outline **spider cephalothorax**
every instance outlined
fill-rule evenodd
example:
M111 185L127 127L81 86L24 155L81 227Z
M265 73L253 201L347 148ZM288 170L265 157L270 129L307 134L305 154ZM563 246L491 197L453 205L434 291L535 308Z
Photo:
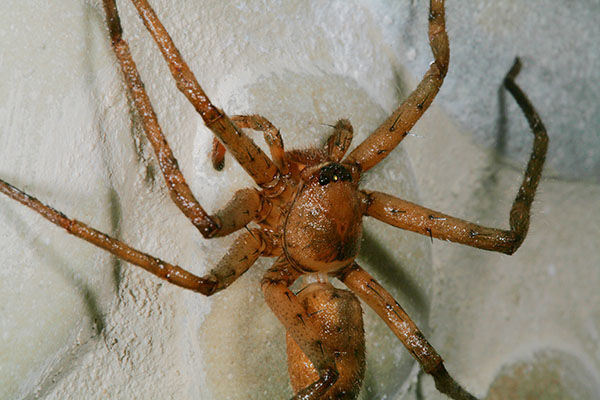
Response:
M357 176L354 180L351 172L341 164L330 162L324 165L308 166L301 172L301 180L291 200L283 229L283 248L287 259L294 267L306 272L332 272L351 263L358 252L362 233L362 216L364 208L358 189Z
M230 117L213 105L186 64L147 0L131 0L161 51L179 88L217 138L213 147L213 166L222 169L225 146L255 182L257 187L236 192L230 202L214 214L208 214L193 195L165 138L125 41L114 0L103 0L111 42L137 113L155 153L173 202L206 239L241 232L218 264L206 276L199 277L181 268L132 248L124 243L65 215L0 179L0 192L26 205L69 232L174 284L209 296L228 287L260 257L277 257L260 282L266 302L287 331L289 370L296 399L356 399L364 374L364 338L359 297L380 316L426 372L432 375L439 390L455 399L474 399L447 372L440 356L399 304L376 280L355 261L362 234L362 217L371 217L393 226L436 238L511 255L521 245L528 231L530 210L544 163L548 140L544 127L534 108L514 81L521 65L517 60L503 82L523 111L534 134L533 150L521 186L511 209L508 230L485 227L437 212L388 194L358 188L360 176L384 159L404 138L430 105L440 88L448 70L449 52L443 0L430 0L429 39L434 61L415 90L375 131L346 155L349 149L353 129L347 120L339 120L323 149L285 151L279 131L264 117L252 115ZM243 132L244 128L263 132L271 154L270 158ZM296 294L289 288L303 276L311 277ZM334 288L328 281L337 277L350 291Z

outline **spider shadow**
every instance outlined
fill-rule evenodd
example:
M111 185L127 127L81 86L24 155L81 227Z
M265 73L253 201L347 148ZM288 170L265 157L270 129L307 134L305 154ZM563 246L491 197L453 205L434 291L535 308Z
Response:
M489 173L485 175L480 183L484 189L492 189L498 185L498 172L503 163L502 159L506 156L509 120L507 115L506 96L506 90L503 84L501 83L497 91L498 107L496 121L496 139L491 156L489 158L489 163L487 167Z
M84 10L86 22L84 26L85 35L84 40L85 56L83 60L84 69L87 71L86 88L91 102L95 103L98 109L102 111L102 102L98 100L106 97L98 85L99 80L95 78L99 75L99 73L94 62L93 44L94 36L92 29L94 27L104 27L104 17L96 8L86 3ZM122 215L119 197L112 181L113 175L109 161L106 145L101 146L102 159L104 166L104 171L106 171L110 185L110 189L108 195L108 200L111 235L116 238L120 237L120 222L122 219ZM121 271L123 263L119 258L112 256L112 275L114 287L119 289L122 277ZM106 134L104 127L99 122L97 128L98 135L102 136L101 141L104 145L106 142L105 138ZM106 326L103 324L99 332Z
M363 238L360 255L361 259L369 261L371 272L388 285L393 286L394 291L401 292L408 298L412 300L411 307L418 310L428 310L430 303L427 296L415 279L405 272L401 265L398 265L397 258L393 256L393 252L374 238L372 234L367 229L363 233Z
M31 224L23 222L23 220L8 208L2 208L2 219L8 224L12 225L17 234L34 255L34 258L43 260L45 265L48 265L51 270L59 274L83 300L87 315L89 316L92 323L90 327L94 334L92 337L99 335L106 327L105 315L100 304L98 293L94 289L85 279L78 278L78 273L74 271L70 265L72 264L70 258L60 255L58 251L54 251L52 246L46 243L44 234L37 233L32 229L27 228ZM110 215L112 224L118 220L120 214L118 203L114 201L114 193L110 192L109 197ZM67 233L61 230L57 234L65 236L66 240L74 240L83 243L80 239L73 237L68 237ZM42 193L49 193L53 190L43 189L36 185L38 189L34 191ZM44 220L39 224L54 229L50 223ZM113 263L113 276L119 263ZM13 182L19 179L12 179Z
M64 344L69 346L66 352L64 346L52 358L43 362L46 366L39 376L36 388L24 398L37 398L49 392L60 379L76 366L76 360L85 353L89 347L99 339L106 328L106 313L107 307L102 306L98 291L84 279L78 278L78 272L73 269L73 263L68 255L61 254L45 241L48 233L55 234L49 230L60 228L50 226L52 225L48 222L40 220L40 223L50 228L45 233L41 233L29 228L30 223L25 223L21 217L7 208L1 208L0 212L5 223L11 225L20 239L21 243L33 253L34 260L41 260L34 267L41 266L59 275L72 289L82 301L84 308L82 315L88 316L90 323L89 328L91 333L89 337L82 337L80 327L77 334L78 340ZM82 241L76 237L70 238L68 234L61 229L56 234L65 236L66 240ZM36 184L39 193L50 193L56 188L41 188ZM111 208L111 216L115 215L114 201L109 201ZM58 353L60 358L55 358ZM10 181L18 181L16 178ZM112 270L116 270L114 264ZM81 320L77 324L83 324ZM83 325L75 325L76 328Z
M490 147L484 171L477 180L472 198L478 199L478 201L471 205L477 215L486 219L485 216L503 216L507 213L499 201L504 194L500 180L501 171L506 168L508 164L507 157L507 152L510 128L509 130L510 117L507 111L507 91L501 81L497 91L498 107L497 107L495 143ZM518 114L514 117L521 117ZM522 134L529 134L526 131Z

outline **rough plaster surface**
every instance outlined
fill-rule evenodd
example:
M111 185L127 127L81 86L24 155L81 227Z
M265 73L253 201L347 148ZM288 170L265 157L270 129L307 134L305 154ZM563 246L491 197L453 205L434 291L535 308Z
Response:
M0 201L0 250L4 260L0 275L0 398L233 398L286 398L289 394L283 348L283 330L264 305L257 283L268 262L261 263L225 292L211 299L173 288L70 237L4 197ZM590 398L600 390L599 308L600 254L596 246L600 233L600 188L595 184L557 179L543 181L535 207L530 236L516 256L501 256L404 233L372 223L368 224L361 262L387 285L422 326L432 326L430 337L456 378L479 395L518 398L533 393L540 398ZM59 4L4 2L1 22L0 175L64 212L158 256L202 273L222 255L232 238L204 241L169 201L151 151L131 117L119 72L107 42L99 5L67 0ZM426 16L425 2L339 1L328 4L297 2L200 2L191 0L172 5L166 1L152 2L212 100L229 112L261 112L279 126L290 148L319 144L336 118L349 116L360 138L367 134L414 84L429 62L423 21ZM515 1L501 10L483 1L471 10L460 10L449 4L448 21L453 52L450 72L438 105L420 123L399 151L365 180L365 187L387 191L457 216L496 226L506 226L509 207L519 182L524 156L508 161L500 153L479 147L485 140L473 139L471 131L497 131L500 120L509 143L516 139L525 155L530 142L518 111L507 98L505 110L476 108L490 99L483 82L496 92L506 66L490 71L493 60L512 60L509 29L481 20L483 14L510 16L519 9L525 22L541 11ZM206 156L211 140L200 120L176 90L160 57L128 4L120 6L127 36L167 135L192 188L208 210L215 210L238 188L251 184L230 158L225 173L211 172ZM411 385L403 398L413 398L418 388L428 398L440 398L429 379L419 383L409 376L413 362L376 317L366 312L370 361L364 398L395 398L405 383ZM561 77L523 44L526 64L521 79L551 130L551 146L565 140L564 120L582 120L577 114L560 117L548 105L553 79L538 81L540 68ZM593 119L583 123L587 147L580 164L568 146L551 147L549 176L574 177L559 168L564 162L587 171L597 158L585 156L594 148ZM487 40L494 40L481 67L468 54ZM478 126L468 125L455 111L473 109ZM467 36L481 27L502 30L493 34ZM470 64L470 81L453 71ZM531 37L542 44L547 37Z
M600 86L599 52L595 50L600 39L600 26L597 22L600 12L600 1L586 0L571 2L539 0L477 0L466 3L459 1L447 1L448 29L452 46L452 64L443 90L438 98L438 103L475 137L476 144L495 149L502 157L515 163L527 156L529 149L529 138L519 133L528 128L525 119L510 122L515 126L506 133L499 117L507 106L509 115L515 110L510 101L506 102L498 86L516 56L522 57L527 72L519 79L528 89L528 95L535 99L537 108L546 116L545 123L554 137L549 153L547 176L600 183L600 158L597 153L600 143L598 128L600 124ZM401 37L401 47L407 56L402 65L418 77L422 72L422 65L431 58L427 42L422 40L422 33L427 23L427 15L419 12L418 2L388 1L389 6L397 10L395 24Z
M597 246L599 236L600 188L594 184L547 179L542 181L534 207L530 232L523 246L512 256L497 255L443 242L434 242L433 253L435 282L430 324L433 331L431 338L446 359L450 371L477 395L484 396L491 384L495 387L489 398L595 399L600 389L599 369L600 355L598 336L600 323L598 286L600 282L600 256ZM456 126L437 110L432 110L415 131L428 138L409 142L405 147L410 154L425 205L485 224L506 227L510 206L521 178L521 170L506 164L495 153L483 151L473 144L470 137L456 131ZM433 382L426 380L425 398L443 398L433 390ZM430 162L436 155L444 153L439 164ZM456 163L456 169L444 167Z

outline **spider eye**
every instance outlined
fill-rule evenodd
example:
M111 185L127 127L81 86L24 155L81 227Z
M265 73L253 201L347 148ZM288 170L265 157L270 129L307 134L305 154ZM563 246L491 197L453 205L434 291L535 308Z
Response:
M332 163L327 165L322 168L319 173L319 184L322 186L326 185L331 182L344 181L351 181L351 174L346 168L339 164L335 163Z
M330 182L330 178L321 172L319 176L319 183L322 187Z

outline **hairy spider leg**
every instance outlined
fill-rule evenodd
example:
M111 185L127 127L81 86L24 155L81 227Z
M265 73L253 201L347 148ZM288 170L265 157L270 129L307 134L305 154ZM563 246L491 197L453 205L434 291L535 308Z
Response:
M261 212L263 208L264 199L256 189L247 188L236 191L230 201L221 209L214 214L220 224L219 236L226 236L243 228L251 222L261 218Z
M263 132L265 141L269 146L271 157L282 175L288 174L289 170L283 144L279 130L270 122L264 117L257 115L237 115L230 118L240 128L245 128ZM325 145L325 149L331 161L340 162L348 149L351 143L353 136L353 129L349 121L345 119L341 119L335 125L331 126L334 131L328 139ZM226 150L216 137L214 138L211 150L211 158L214 169L219 171L223 169Z
M137 111L142 120L144 130L155 151L159 165L164 177L172 199L184 214L198 229L204 237L212 236L219 228L218 221L208 215L195 198L183 176L176 160L163 134L156 115L145 91L144 86L130 53L128 44L122 37L122 29L114 0L104 0L104 6L113 49L118 59L130 93L132 97Z
M231 121L225 113L213 105L179 52L170 36L158 18L155 12L146 0L131 0L144 24L159 48L172 74L178 88L195 108L202 118L207 126L229 150L244 169L260 187L270 187L277 178L278 171L275 165L259 147Z
M119 258L144 269L160 278L183 288L192 290L206 295L210 295L227 287L250 267L263 252L265 245L258 230L245 232L239 236L222 259L210 273L203 277L199 277L176 265L171 264L160 259L135 249L119 240L88 226L82 222L69 218L62 213L42 203L34 197L29 195L0 179L0 192L32 209L51 222L65 229L69 233L94 245L109 252ZM235 201L228 204L226 208L235 206Z
M127 85L137 111L142 120L144 130L153 147L172 199L184 214L199 230L205 238L222 236L220 221L214 216L210 216L201 206L192 193L165 138L129 50L128 44L122 37L122 29L114 0L104 0L107 22L113 48L121 66ZM179 89L184 92L199 111L207 125L225 142L231 142L231 150L243 166L259 185L271 183L275 176L276 168L268 157L244 134L236 128L222 112L212 105L196 81L193 75L183 60L166 32L151 9L142 9L145 23L155 38L160 38L161 49L170 61L169 65L177 80ZM144 2L141 6L150 7ZM265 178L265 171L269 176Z
M239 128L245 128L263 132L265 142L267 143L270 152L271 158L282 175L286 175L289 171L288 161L287 161L282 137L279 130L269 121L265 118L259 115L236 115L231 118Z
M293 292L288 289L302 274L292 267L284 257L279 257L272 267L266 272L261 282L261 287L267 304L303 352L313 364L319 375L319 379L297 393L293 398L299 400L316 400L321 398L325 393L336 381L339 375L335 364L333 355L327 352L320 336L318 326Z
M364 173L383 160L407 135L411 129L427 109L439 91L448 69L450 53L448 39L445 27L445 13L443 0L431 0L429 18L429 41L434 57L434 61L417 87L401 105L368 137L351 152L344 162L358 165Z
M337 276L345 285L355 293L379 315L412 355L419 363L424 371L433 377L438 390L456 400L476 400L476 398L463 389L447 372L442 359L415 324L389 292L385 289L367 272L356 263L341 271Z
M333 132L325 143L325 150L329 156L330 160L334 162L340 162L349 148L353 137L353 128L350 122L346 119L340 119L333 128Z
M509 219L510 229L506 230L485 227L440 213L384 193L364 191L367 201L366 215L373 217L388 224L435 238L451 241L486 250L496 251L512 255L520 246L528 233L531 207L541 175L548 145L548 137L544 126L534 107L515 81L520 68L520 62L518 58L506 76L504 84L516 100L526 117L534 135L533 149L522 182L512 206Z

